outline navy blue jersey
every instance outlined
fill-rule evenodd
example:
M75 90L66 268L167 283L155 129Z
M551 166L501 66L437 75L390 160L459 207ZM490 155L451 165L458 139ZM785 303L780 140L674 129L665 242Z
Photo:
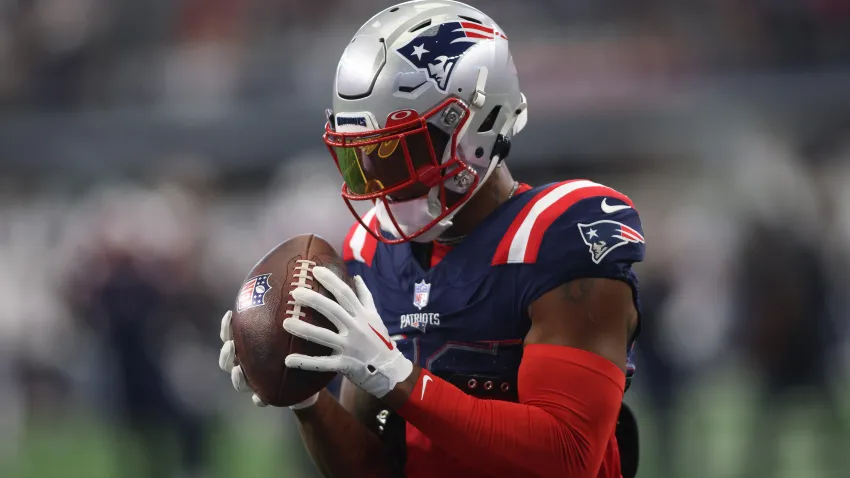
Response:
M643 259L645 247L639 216L629 198L613 189L585 180L575 180L534 188L518 194L503 204L431 268L424 268L414 255L410 244L390 245L378 242L359 223L348 233L343 253L351 275L361 275L373 294L377 308L390 334L408 359L471 393L497 399L516 400L516 378L522 354L522 342L530 327L529 307L536 299L557 286L578 278L609 278L624 281L632 287L636 307L639 311L637 279L631 265ZM361 219L372 227L377 220L372 209Z

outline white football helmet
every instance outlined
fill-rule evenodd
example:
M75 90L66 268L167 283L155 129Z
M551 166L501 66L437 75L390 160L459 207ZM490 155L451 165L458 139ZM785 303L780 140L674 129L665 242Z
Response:
M324 139L344 179L342 196L359 221L351 201L368 200L375 202L378 225L363 225L381 242L433 241L452 225L452 218L480 187L509 151L511 139L527 122L526 98L521 94L506 35L492 19L473 7L451 0L417 0L390 7L367 21L352 38L338 65L332 108L329 112Z

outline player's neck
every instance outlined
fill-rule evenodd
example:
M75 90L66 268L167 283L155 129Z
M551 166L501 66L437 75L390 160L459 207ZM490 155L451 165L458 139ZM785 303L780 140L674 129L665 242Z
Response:
M458 213L453 220L454 225L443 234L443 238L456 238L464 236L473 230L486 218L502 204L509 199L514 188L515 182L506 166L496 168L483 186Z

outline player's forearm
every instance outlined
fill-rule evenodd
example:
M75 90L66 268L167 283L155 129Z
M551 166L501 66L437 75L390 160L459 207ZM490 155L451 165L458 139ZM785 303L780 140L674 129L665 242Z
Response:
M478 466L492 467L492 472L511 470L523 476L568 476L576 478L596 478L619 414L624 384L624 374L613 364L598 356L586 352L553 346L528 346L520 370L518 388L521 404L477 399L464 393L447 382L416 369L410 378L398 386L384 399L406 419L443 448L463 449L466 456Z
M343 478L356 477L382 478L391 476L388 461L383 459L382 445L378 437L363 425L325 390L323 389L315 406L295 411L303 441L317 466L326 478Z

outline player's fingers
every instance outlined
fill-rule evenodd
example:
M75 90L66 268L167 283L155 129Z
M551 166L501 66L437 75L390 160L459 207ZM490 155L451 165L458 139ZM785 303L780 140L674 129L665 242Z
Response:
M313 267L313 274L320 284L325 287L342 307L349 313L353 315L357 313L360 303L354 291L341 279L328 268L320 266Z
M219 362L219 366L222 371L230 373L235 365L235 355L236 357L234 341L228 339L223 345L220 351Z
M289 354L285 360L286 367L302 369L310 371L329 372L339 372L342 365L339 355L314 357L301 354Z
M232 340L232 333L230 325L231 323L232 313L229 309L224 315L221 321L220 337L223 343Z
M371 293L361 276L358 275L354 277L355 287L356 294L359 300L367 309L374 310L375 306L372 294Z
M265 407L267 406L258 395L254 394L252 396L252 401L256 406L261 407Z
M248 384L241 367L237 365L232 369L231 374L231 380L234 387L237 391L242 392L250 392L251 390Z
M341 351L343 339L338 333L315 325L299 319L290 317L283 321L283 328L291 334L312 342L328 347L336 351Z
M340 335L346 335L349 328L349 324L354 320L347 311L335 301L322 295L315 291L301 287L298 287L291 292L291 296L296 304L312 308L330 320L339 331Z

